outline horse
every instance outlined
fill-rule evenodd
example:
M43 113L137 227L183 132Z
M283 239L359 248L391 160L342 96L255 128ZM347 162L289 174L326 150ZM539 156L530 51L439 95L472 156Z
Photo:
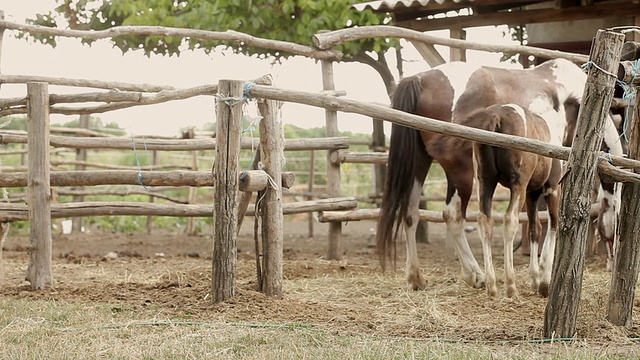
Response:
M617 186L615 182L611 182L606 178L597 173L595 178L597 185L595 191L596 201L599 205L599 210L594 220L599 241L604 243L606 251L606 267L607 271L611 271L613 266L616 242L616 231L621 198L621 187ZM571 146L575 134L577 123L569 123L566 132L563 146ZM616 134L620 140L624 131L623 127L624 125L613 120L617 130ZM604 139L600 150L606 153L610 152L607 142L607 140L612 143L613 139ZM623 153L626 153L626 149L627 145L624 141L620 141ZM613 137L613 133L606 132L605 136ZM621 122L621 117L612 111L612 119L616 116L620 117ZM618 90L618 86L616 86L616 91Z
M518 295L513 264L513 245L519 224L519 211L525 204L529 228L529 236L531 247L529 270L532 290L537 292L540 282L538 260L538 249L542 228L538 214L538 200L543 195L547 205L549 232L557 233L559 200L558 183L561 176L561 164L559 160L527 152L473 142L473 168L478 191L479 212L477 220L484 258L485 276L485 284L488 295L492 297L497 296L496 278L492 258L492 250L491 246L493 235L492 200L497 185L500 184L510 190L510 199L504 215L503 230L505 285L507 296L513 297ZM533 113L515 104L493 105L484 110L476 112L460 124L498 133L530 138L557 144L564 134L552 134L551 130L562 130L547 122L546 118ZM545 261L553 250L546 243L542 250L541 262Z
M376 244L384 272L387 258L396 258L395 242L400 230L404 228L406 236L406 256L405 275L409 287L414 290L425 289L426 283L421 273L417 253L415 233L419 219L419 200L427 173L434 159L443 167L447 181L447 191L443 216L447 229L447 241L453 242L460 261L463 281L474 288L484 287L485 274L478 264L470 248L464 232L466 212L473 185L472 142L454 137L415 129L393 124L391 134L387 173L376 233ZM550 123L554 127L565 128L567 123L576 121L586 80L586 76L579 66L562 59L553 59L529 69L508 69L483 66L479 67L464 63L448 63L403 79L398 84L392 96L392 108L417 115L455 123L459 123L477 111L483 110L492 105L512 103L537 114L554 115ZM539 289L544 297L550 281L553 256L549 256L540 264L541 276ZM610 124L605 129L605 139L613 155L622 153L615 128ZM552 250L555 245L555 234L548 234L544 241Z

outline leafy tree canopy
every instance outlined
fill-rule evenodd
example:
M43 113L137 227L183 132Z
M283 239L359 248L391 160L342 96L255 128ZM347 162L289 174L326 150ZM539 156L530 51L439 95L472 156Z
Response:
M73 29L100 30L123 25L152 25L216 31L234 30L262 38L278 40L312 46L311 36L322 30L333 30L365 25L380 25L389 21L388 16L367 11L358 12L349 8L356 0L181 0L56 0L58 7L45 14L38 14L35 19L27 19L29 23L57 28L64 21ZM143 50L146 54L177 55L185 49L202 49L209 54L216 47L221 45L237 53L264 58L271 57L279 60L292 55L269 49L252 47L242 43L227 43L167 37L118 36L111 41L124 52L139 49ZM356 42L349 42L338 47L345 55L345 60L355 60L367 52L382 54L390 48L399 46L398 40L378 39L369 39ZM55 47L55 39L48 37L36 38Z

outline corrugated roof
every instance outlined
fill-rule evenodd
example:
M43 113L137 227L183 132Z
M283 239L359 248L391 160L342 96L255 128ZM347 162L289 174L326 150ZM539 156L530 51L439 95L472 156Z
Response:
M455 3L459 3L461 0L382 0L380 1L375 1L353 4L352 7L359 11L362 11L366 9L369 9L373 11L391 11L411 8L416 7L422 7L435 4L441 5L447 2Z

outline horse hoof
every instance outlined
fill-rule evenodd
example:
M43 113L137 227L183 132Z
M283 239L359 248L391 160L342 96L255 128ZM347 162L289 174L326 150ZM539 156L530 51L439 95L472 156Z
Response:
M414 291L423 290L427 287L427 283L420 273L416 273L418 274L408 275L407 278L407 282L410 288Z
M463 281L468 285L474 288L479 289L485 287L484 276L483 274L475 273L471 273L473 274L465 275L463 273Z
M508 286L506 289L506 293L507 297L511 298L518 297L519 295L519 293L517 289L514 284L514 286Z
M545 298L549 296L549 284L547 283L541 283L538 289L539 294L543 297L545 297Z
M539 291L538 290L540 286L539 281L533 281L531 284L531 291L535 293Z
M487 287L487 293L488 297L492 298L496 298L498 295L498 293L497 288L493 287Z

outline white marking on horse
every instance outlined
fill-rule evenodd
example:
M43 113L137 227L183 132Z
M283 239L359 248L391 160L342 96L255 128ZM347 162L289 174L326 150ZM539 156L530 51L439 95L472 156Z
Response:
M504 106L512 108L520 117L521 118L525 136L527 136L527 127L526 114L524 109L516 104L511 103L504 105Z
M466 88L469 79L472 73L479 69L479 66L470 64L465 62L449 62L441 65L437 67L447 78L454 91L454 94L451 111L453 112L453 108Z
M610 193L600 188L598 192L598 202L601 203L603 199L607 199L609 206L609 210L605 212L602 216L602 221L604 229L604 235L608 238L613 238L615 230L615 223L617 218L616 213L613 209L616 207L617 201L615 194Z
M447 236L454 244L461 264L462 272L462 277L467 284L476 288L481 288L484 284L484 274L476 260L470 248L464 232L465 220L462 216L461 207L461 199L456 189L449 202L445 207L443 214L446 221L447 231Z
M562 88L565 92L558 91L560 95L564 95L564 99L560 96L560 101L563 102L570 97L574 97L579 100L581 100L586 83L587 75L583 72L581 68L577 67L569 61L564 59L555 59L553 62L552 71L554 80L558 83L562 85Z
M546 123L550 133L550 138L549 143L555 145L561 146L563 141L565 131L567 124L566 114L563 106L557 111L552 107L550 101L542 96L541 98L537 98L532 101L529 106L529 111L541 117Z

